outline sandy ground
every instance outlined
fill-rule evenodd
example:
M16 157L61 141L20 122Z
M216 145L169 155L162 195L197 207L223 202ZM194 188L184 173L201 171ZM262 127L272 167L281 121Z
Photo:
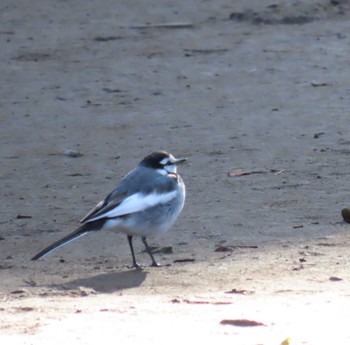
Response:
M5 0L0 3L1 207L0 234L0 342L6 344L61 344L70 340L80 344L93 344L97 342L158 344L214 342L242 344L344 344L350 341L349 257L350 230L339 214L342 208L349 205L349 166L350 140L348 127L350 102L349 75L350 13L347 1L175 1L45 1ZM37 262L29 259L44 247L76 227L79 219L110 191L119 179L149 153L159 149L166 149L178 156L189 156L189 163L180 169L189 190L185 209L169 234L148 241L158 249L156 256L164 267L129 270L131 259L125 236L106 233L89 235ZM141 262L148 264L149 259L138 241L135 246ZM71 151L81 153L72 158Z

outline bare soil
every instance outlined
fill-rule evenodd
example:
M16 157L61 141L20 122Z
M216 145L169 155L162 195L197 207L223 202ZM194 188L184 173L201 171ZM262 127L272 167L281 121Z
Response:
M2 344L61 344L70 340L78 344L114 343L142 343L146 344L218 342L232 344L349 344L349 257L350 237L349 226L341 218L341 209L349 205L349 168L350 138L348 129L350 101L349 85L350 7L348 1L229 1L225 0L163 1L47 1L3 0L0 5L1 204L0 237L0 340ZM79 219L109 192L121 178L146 155L157 149L165 149L177 156L189 156L188 164L181 167L188 194L184 211L170 233L150 240L163 267L132 270L129 250L125 235L97 233L84 237L37 262L29 261L34 254L76 227ZM150 264L140 242L136 242L137 254L141 263Z

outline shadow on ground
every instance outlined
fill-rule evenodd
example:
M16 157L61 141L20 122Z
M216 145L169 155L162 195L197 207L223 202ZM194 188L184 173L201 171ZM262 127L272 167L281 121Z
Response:
M146 278L147 272L137 269L133 270L120 272L107 273L101 274L87 278L73 280L64 284L65 289L78 289L83 287L92 289L97 292L104 293L112 293L119 290L137 287L141 285Z

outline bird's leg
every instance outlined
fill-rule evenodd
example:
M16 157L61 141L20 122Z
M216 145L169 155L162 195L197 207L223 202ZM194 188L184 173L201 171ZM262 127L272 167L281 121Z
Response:
M147 242L146 237L142 237L142 242L144 243L146 250L151 258L152 262L152 265L150 266L158 267L161 265L159 264L158 264L154 258L152 253L149 247Z
M133 268L141 268L141 266L137 263L133 247L132 241L132 237L133 236L129 235L127 236L131 252L132 256L133 264Z

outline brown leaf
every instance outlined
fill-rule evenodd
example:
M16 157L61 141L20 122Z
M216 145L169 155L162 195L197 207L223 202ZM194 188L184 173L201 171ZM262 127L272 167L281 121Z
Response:
M253 320L241 319L225 319L221 321L220 324L224 325L228 325L240 327L249 327L262 326L266 326L265 324Z
M255 174L265 174L269 172L268 170L252 170L248 171L240 168L236 169L235 169L227 174L230 177L237 177L250 175ZM271 170L270 170L271 172L273 171Z
M244 295L253 294L255 293L255 291L251 291L242 289L242 290L234 288L235 289L233 289L224 293L229 294L240 294Z
M186 299L182 302L189 304L198 304L202 305L204 304L221 305L227 305L234 304L231 302L217 301L213 301L197 300L190 300Z
M26 290L22 289L17 289L19 290L14 290L9 293L13 294L21 294L26 293Z
M227 176L232 177L237 177L249 175L253 173L252 171L247 171L243 169L235 169L227 174L229 175Z
M305 268L304 267L302 264L298 266L292 268L292 271L299 271Z
M139 25L134 25L130 26L130 28L135 29L150 29L148 28L155 29L163 29L161 28L168 29L190 29L194 28L194 24L185 22L168 22L170 23L166 23Z
M196 260L192 258L185 258L183 259L177 259L172 262L176 263L180 263L189 262L193 262Z
M325 82L311 82L311 86L315 87L319 87L332 86L332 84Z
M120 36L97 36L93 38L94 41L99 42L105 42L117 40L124 38Z
M18 214L16 218L19 219L29 219L33 217L29 215L26 215Z
M234 248L233 246L229 246L219 245L215 248L215 252L232 252Z
M235 249L256 249L259 247L255 245L217 245L214 251L217 252L231 252Z
M72 158L76 158L81 157L84 155L80 152L75 150L66 150L63 152L63 156L69 157Z
M32 307L18 307L16 308L18 311L27 312L33 311L36 310Z
M264 174L273 173L274 175L278 175L286 171L286 169L278 170L274 169L260 170L245 170L241 168L237 168L239 169L235 169L227 173L227 176L232 177L237 177L250 175L255 174Z

